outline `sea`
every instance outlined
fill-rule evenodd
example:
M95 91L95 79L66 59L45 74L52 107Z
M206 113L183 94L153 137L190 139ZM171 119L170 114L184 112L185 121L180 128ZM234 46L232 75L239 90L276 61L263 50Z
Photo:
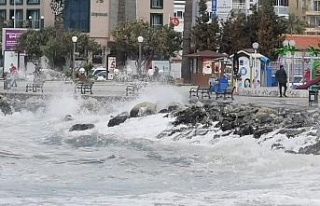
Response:
M214 139L214 132L188 139L174 139L170 137L156 138L162 131L173 129L172 122L174 117L164 117L164 114L159 114L129 119L119 126L107 127L109 119L122 112L129 111L136 104L145 101L156 103L160 109L173 102L186 106L188 97L171 86L143 93L135 100L119 102L106 102L92 111L84 107L85 102L66 91L56 95L46 101L46 107L33 111L22 110L11 115L0 115L0 206L138 206L302 206L320 206L320 157L315 155L299 155L273 149L267 144L261 144L250 135L240 138L229 136ZM71 125L78 124L94 124L95 128L85 131L69 132ZM72 121L65 121L65 115L72 115Z

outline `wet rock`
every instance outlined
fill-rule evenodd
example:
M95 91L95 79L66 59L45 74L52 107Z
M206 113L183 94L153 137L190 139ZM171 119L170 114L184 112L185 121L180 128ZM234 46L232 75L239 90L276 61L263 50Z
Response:
M64 121L70 121L74 120L72 116L72 115L69 114L64 117Z
M76 124L72 126L69 130L69 132L76 131L82 131L91 129L95 127L94 124Z
M169 112L169 110L167 109L162 109L158 112L164 114Z
M300 148L298 153L301 154L309 154L320 155L320 142L316 142L318 143L309 146L303 147L305 148Z
M8 115L12 114L12 111L10 103L8 102L6 98L0 95L0 110L3 114Z
M130 117L138 117L147 116L149 115L156 114L157 110L157 105L153 103L149 102L142 102L133 107L130 112Z
M108 125L106 126L110 127L112 127L122 124L120 123L124 123L129 117L129 113L128 112L124 112L116 116L109 120Z
M253 138L258 139L264 134L266 134L273 131L275 128L269 127L262 127L264 128L259 128L253 131Z

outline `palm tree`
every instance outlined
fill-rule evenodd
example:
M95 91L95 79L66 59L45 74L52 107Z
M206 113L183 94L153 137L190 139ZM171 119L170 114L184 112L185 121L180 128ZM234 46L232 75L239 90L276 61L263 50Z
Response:
M191 50L191 30L192 26L193 8L193 0L186 0L185 3L184 22L183 41L183 53L181 69L182 78L183 78L185 83L190 83L191 81L190 61L189 61L188 57L185 57L185 55L189 54Z
M289 18L287 20L288 29L288 33L293 34L303 34L305 31L305 24L294 14L289 14Z

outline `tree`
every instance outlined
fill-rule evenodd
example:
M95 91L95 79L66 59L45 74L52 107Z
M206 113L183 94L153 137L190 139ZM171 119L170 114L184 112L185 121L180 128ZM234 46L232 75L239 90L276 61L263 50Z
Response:
M211 23L209 23L210 18L209 13L207 10L207 0L200 0L199 5L199 15L196 19L196 24L193 28L192 33L192 41L195 42L195 49L198 50L216 50L216 49L219 45L219 40L220 34L218 21L217 16L213 18Z
M248 26L248 21L246 15L238 11L231 11L229 19L228 18L226 22L223 22L222 37L221 36L222 42L221 41L222 51L226 53L231 54L241 49L250 48L251 48L250 37L253 36L247 33L250 32L250 28Z
M305 31L305 26L303 22L294 14L289 14L289 16L286 22L287 22L287 27L288 25L287 31L288 29L287 33L294 34L303 34Z
M183 54L181 67L181 71L182 79L183 77L185 83L191 83L191 73L190 62L189 58L184 55L190 54L191 50L191 30L192 26L193 8L193 0L186 0L185 3L184 21L183 40Z
M115 28L112 32L112 36L114 37L116 48L117 53L126 53L127 57L134 59L138 59L139 48L138 37L139 36L145 37L142 45L142 49L145 62L143 63L151 61L154 58L163 59L167 59L173 55L174 51L178 51L180 49L181 41L181 35L177 32L175 32L171 26L167 25L161 27L153 28L147 22L141 21L128 21L122 24L121 24Z
M56 32L55 28L51 27L46 27L41 32L34 30L30 30L20 36L17 46L16 45L16 50L20 52L24 52L28 55L29 59L35 63L39 62L39 61L42 56L46 56L49 60L49 63L53 69L56 66L63 67L61 66L71 62L71 60L73 49L73 44L71 40L74 35L78 36L77 49L76 49L83 58L87 57L88 52L91 51L93 52L99 49L99 45L91 39L85 34L81 34L77 32L71 31L63 31L60 36L58 41L56 41Z
M277 17L274 11L273 2L274 1L262 1L261 7L259 7L260 25L260 26L257 32L259 47L259 52L273 59L275 58L275 49L278 45L278 41L277 26L278 22L277 21Z

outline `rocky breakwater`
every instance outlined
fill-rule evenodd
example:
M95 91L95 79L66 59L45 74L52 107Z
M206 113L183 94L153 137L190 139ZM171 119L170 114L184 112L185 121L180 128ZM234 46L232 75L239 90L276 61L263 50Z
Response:
M272 108L250 104L248 105L238 105L213 103L208 105L192 106L180 107L182 106L171 106L156 112L165 113L163 118L172 117L171 128L160 133L156 138L160 139L169 138L175 141L184 139L191 141L201 141L201 139L207 140L210 145L222 138L254 138L259 145L270 147L270 149L278 149L286 152L298 154L311 154L320 155L320 126L318 125L320 118L320 112L316 109ZM124 122L129 118L146 115L150 115L155 114L156 108L154 104L150 103L143 103L134 107L130 113L125 112L111 119L108 126L115 126Z

